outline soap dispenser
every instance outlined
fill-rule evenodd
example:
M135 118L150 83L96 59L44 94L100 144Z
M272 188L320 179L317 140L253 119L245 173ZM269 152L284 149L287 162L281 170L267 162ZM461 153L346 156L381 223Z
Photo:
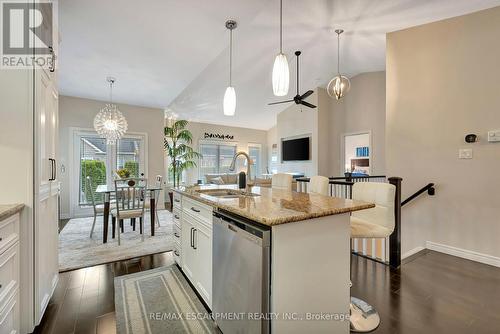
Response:
M239 189L245 189L246 187L246 176L245 172L240 172L238 176L238 183Z

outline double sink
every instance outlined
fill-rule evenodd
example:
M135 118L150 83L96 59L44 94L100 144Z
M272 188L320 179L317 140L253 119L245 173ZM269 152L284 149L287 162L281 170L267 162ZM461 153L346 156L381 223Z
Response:
M197 190L198 193L213 197L225 199L240 198L254 197L261 196L258 194L241 190L229 189L204 189L202 190Z

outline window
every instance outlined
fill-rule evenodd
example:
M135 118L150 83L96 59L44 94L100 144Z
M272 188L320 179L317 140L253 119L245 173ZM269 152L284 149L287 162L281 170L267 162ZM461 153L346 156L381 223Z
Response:
M100 137L96 132L90 130L80 129L73 130L73 158L70 167L71 171L70 193L71 191L70 199L71 215L84 215L89 213L92 193L87 190L87 177L89 177L92 187L92 192L97 203L102 203L104 195L95 193L96 188L100 185L111 185L115 177L115 171L124 168L130 171L131 177L141 177L141 172L146 174L147 168L147 138L146 134L128 134L118 141L116 145L108 145L105 139Z
M203 142L199 144L200 152L203 156L200 160L199 177L203 180L206 174L211 174L226 173L230 172L229 169L232 159L236 153L236 144L230 143L209 143Z
M87 188L87 178L89 176L93 192L99 184L106 184L106 169L108 158L106 140L95 136L90 135L88 136L81 136L79 140L80 150L80 167L79 190L79 205L87 205L91 204L91 194L88 193ZM102 194L95 194L95 198L97 202L103 202Z
M141 139L135 138L121 138L117 144L117 148L116 169L127 169L130 173L130 177L140 177L140 172L139 172L141 160L140 158L141 154Z
M261 176L262 167L261 164L261 145L259 144L249 144L248 150L250 158L252 159L253 163L251 167L251 174L252 178L259 177Z

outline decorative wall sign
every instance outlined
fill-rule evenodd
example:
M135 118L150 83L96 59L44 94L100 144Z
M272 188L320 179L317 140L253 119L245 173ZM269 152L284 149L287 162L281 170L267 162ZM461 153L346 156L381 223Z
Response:
M211 139L228 140L232 140L234 139L234 135L230 135L226 134L227 135L216 133L209 133L205 132L204 137L204 139Z

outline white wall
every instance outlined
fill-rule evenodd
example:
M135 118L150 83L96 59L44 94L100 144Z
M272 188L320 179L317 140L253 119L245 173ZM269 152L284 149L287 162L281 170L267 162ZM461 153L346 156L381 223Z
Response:
M66 217L70 214L70 196L69 191L73 173L79 173L79 170L70 170L70 165L72 141L70 128L74 127L88 129L93 129L93 120L98 111L103 107L106 102L65 96L60 96L59 103L59 116L60 120L59 127L59 151L60 163L65 166L65 173L60 172L61 180L61 214ZM118 107L128 121L128 132L136 132L147 133L148 137L148 178L152 179L157 175L165 175L164 160L163 137L164 111L159 109L146 108L137 106L125 105L118 104ZM164 207L162 202L159 207Z
M385 145L385 128L386 100L385 84L386 86L385 72L370 72L368 73L363 73L351 78L351 89L347 95L340 101L331 98L330 127L330 140L331 146L329 166L330 175L338 176L343 175L344 171L342 164L342 141L341 137L345 134L364 132L371 132L371 160L370 162L372 175L386 175L385 160L386 160Z
M237 151L243 151L248 153L248 144L261 144L261 169L260 173L265 173L268 161L267 144L267 131L236 127L225 126L205 123L189 122L188 129L192 132L193 138L193 142L192 147L199 152L199 144L200 140L204 140L205 133L214 133L234 136L234 139L230 140L226 140L206 139L211 141L234 142L237 144ZM199 168L194 168L187 172L186 177L186 184L195 184L199 178Z
M498 166L500 161L500 143L487 143L486 138L487 130L500 129L500 42L500 7L388 34L387 41L387 166L388 174L403 176L403 198L430 182L436 183L436 197L423 196L404 208L402 214L402 239L403 253L417 247L425 247L425 241L433 242L500 257L500 175ZM473 160L458 160L459 148L473 148ZM470 132L479 135L480 143L466 144L463 137Z

